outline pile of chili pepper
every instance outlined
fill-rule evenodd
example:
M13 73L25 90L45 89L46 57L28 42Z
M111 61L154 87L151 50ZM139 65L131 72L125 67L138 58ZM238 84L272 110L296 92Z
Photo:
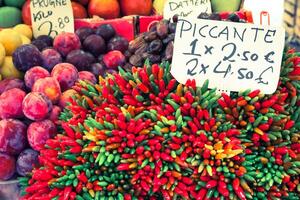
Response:
M170 75L170 64L152 65L146 62L143 68L132 68L132 72L126 72L120 69L119 74L110 75L99 80L99 84L93 85L86 82L78 82L74 88L80 95L74 97L61 115L61 132L53 139L48 140L39 158L40 166L34 169L30 177L20 179L24 200L103 200L178 199L210 199L214 200L231 199L299 199L300 191L299 175L300 171L300 55L293 50L287 50L284 55L280 80L276 92L271 95L264 95L258 91L244 91L237 94L217 94L215 89L209 89L207 80L202 87L196 87L195 81L189 81L184 85L180 84Z

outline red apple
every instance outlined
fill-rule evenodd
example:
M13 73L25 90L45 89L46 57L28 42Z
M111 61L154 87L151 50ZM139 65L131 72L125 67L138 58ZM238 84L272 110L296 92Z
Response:
M120 13L120 8L119 4L117 0L91 0L88 7L88 12L90 16L92 16L96 15L102 18L107 19L113 19L119 17Z
M72 3L72 7L74 16L74 19L78 19L87 18L87 12L85 8L80 3L72 2L70 3Z
M22 18L24 23L28 25L31 25L31 19L30 4L30 0L27 0L24 4L22 8Z
M151 14L152 6L152 0L142 0L144 1L138 0L120 0L121 10L123 15L127 16L128 15L139 15L146 16Z

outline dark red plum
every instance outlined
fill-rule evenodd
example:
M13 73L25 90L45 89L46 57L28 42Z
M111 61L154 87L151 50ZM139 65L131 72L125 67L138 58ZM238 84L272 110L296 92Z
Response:
M42 93L36 92L32 92L28 94L27 94L23 101L23 102L22 106L24 115L31 120L36 121L40 121L48 117L52 109L52 103L50 99L45 95Z
M21 176L25 176L29 174L32 170L35 164L36 165L38 162L38 152L31 149L25 149L25 150L21 152L17 159L16 165L16 169L17 173Z
M113 37L108 43L107 46L107 50L110 51L117 50L122 52L123 54L128 48L129 44L128 40L123 37L117 36Z
M22 107L22 103L24 98L26 95L26 93L22 90L18 88L14 88L3 92L0 96L0 118L2 119L15 118L19 118L23 117Z
M53 105L53 108L50 114L49 119L50 120L55 124L57 125L59 121L59 116L62 110L60 107L55 105L54 107Z
M80 49L81 45L79 37L76 34L72 33L62 33L55 37L53 44L54 48L55 49L62 54L60 55L66 56L72 51L78 49Z
M26 130L27 128L25 124L18 120L14 119L5 119L0 121L0 152L2 152L11 155L17 155L25 148L27 144L26 135Z
M6 181L10 179L14 175L15 171L16 162L14 157L3 153L0 153L0 181Z
M79 80L88 81L92 83L92 84L96 84L97 80L93 73L92 73L88 71L82 71L80 72L79 73Z
M77 29L75 33L76 33L76 34L82 42L89 36L95 33L94 29L93 29L89 27L82 27L78 29Z
M92 63L94 63L96 61L94 56L90 53L86 52L82 50L75 50L71 52L67 55L66 62L73 64L78 70L79 71L83 71L89 69Z
M94 63L93 65L92 63L90 70L96 77L100 76L104 76L105 75L105 71L106 69L104 65L105 64L98 63Z
M57 64L53 69L51 73L51 76L56 79L59 83L62 91L64 91L72 87L78 79L79 75L78 76L78 71L74 65L67 63L59 63L61 64Z
M46 49L42 51L43 65L43 67L49 71L51 71L55 65L56 65L62 62L62 58L59 52L54 49Z
M3 92L14 88L18 88L22 90L25 90L25 86L24 81L20 80L21 79L11 78L6 78L8 79L3 79L5 80L0 81L0 94L4 93Z
M35 46L40 50L38 51L41 51L49 47L44 41L40 40L35 40L30 43Z
M54 123L50 120L43 120L45 121L34 122L28 126L27 135L28 141L30 145L34 150L39 151L42 149L48 139L53 138L56 132L56 127Z
M61 94L61 90L59 82L54 78L52 77L45 77L47 78L38 79L34 84L32 88L32 91L35 92L39 92L44 94L54 103L56 103L58 101Z
M101 36L94 34L89 36L84 40L83 45L84 49L89 52L93 54L95 56L99 56L101 54L106 52L106 45L105 41Z
M21 46L16 49L12 56L13 58L13 62L16 68L20 71L25 72L31 68L35 66L41 66L43 63L42 55L41 54L37 47L31 44L27 44Z
M25 85L30 89L31 89L35 82L39 79L47 77L50 77L50 73L45 69L41 67L37 66L35 67L34 67L28 70L25 74L24 79L25 81Z
M110 51L110 52L105 55L104 54L103 61L104 63L107 68L116 70L119 66L123 66L125 64L126 60L125 56L121 53L123 52L117 51Z
M114 28L109 24L102 24L104 25L100 25L96 30L96 34L102 37L107 41L111 39L111 38L115 36L116 33Z
M47 35L41 35L37 37L36 40L43 41L48 47L52 47L53 43L53 38Z

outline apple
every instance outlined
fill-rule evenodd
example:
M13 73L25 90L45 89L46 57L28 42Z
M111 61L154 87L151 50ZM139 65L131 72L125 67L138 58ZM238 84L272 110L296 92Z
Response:
M221 12L226 11L231 12L238 11L240 7L241 3L241 0L211 0L212 8L213 12Z
M128 15L138 15L147 16L151 14L152 6L152 0L142 0L144 1L138 0L120 0L121 10L123 15L127 16Z
M31 19L30 4L30 0L27 0L24 4L22 8L22 18L24 23L28 25L31 25Z
M90 16L94 16L95 15L105 19L111 19L118 18L120 14L120 6L117 0L91 0L88 7L88 12Z

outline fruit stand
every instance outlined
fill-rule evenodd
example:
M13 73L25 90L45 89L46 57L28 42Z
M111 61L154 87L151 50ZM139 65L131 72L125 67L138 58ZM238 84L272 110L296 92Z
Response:
M172 67L179 16L175 15L172 19L164 19L163 13L167 0L71 0L74 20L74 32L62 32L53 37L46 35L35 36L30 9L30 0L0 0L0 194L0 200L135 200L146 199L153 200L252 199L296 200L300 198L300 53L289 46L287 41L283 52L278 84L275 93L265 94L259 89L234 92L222 92L210 87L210 80L205 81L199 86L194 79L189 79L183 84L173 76ZM222 0L210 0L213 13L199 12L198 19L235 24L253 23L251 12L241 8L243 1L233 0L230 4ZM50 5L52 1L35 1L41 8ZM213 70L225 76L230 70ZM184 6L184 1L174 1L177 7ZM195 47L191 44L192 54L198 56L195 52ZM212 50L207 47L205 54ZM63 4L64 0L55 2Z

